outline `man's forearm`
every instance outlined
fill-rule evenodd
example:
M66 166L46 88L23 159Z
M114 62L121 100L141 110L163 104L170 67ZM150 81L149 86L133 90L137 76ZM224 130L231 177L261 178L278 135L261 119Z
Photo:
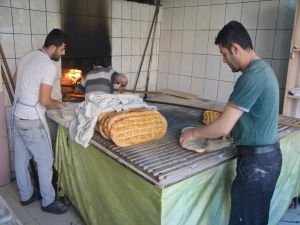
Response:
M59 109L63 107L63 103L60 101L52 99L49 99L49 102L46 102L48 103L43 105L48 109Z

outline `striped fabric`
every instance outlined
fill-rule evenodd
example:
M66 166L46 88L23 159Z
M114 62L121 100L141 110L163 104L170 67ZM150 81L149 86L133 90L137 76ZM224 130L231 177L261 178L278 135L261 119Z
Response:
M105 68L100 66L96 66L93 70L87 73L83 79L82 79L79 87L84 91L85 91L85 95L95 91L110 94L113 92L113 84L117 83L116 82L116 79L119 74L112 69L111 67Z

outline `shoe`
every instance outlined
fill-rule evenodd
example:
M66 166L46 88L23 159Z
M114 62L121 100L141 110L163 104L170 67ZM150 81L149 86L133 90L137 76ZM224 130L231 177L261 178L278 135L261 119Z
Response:
M42 198L39 192L35 191L34 191L32 195L28 200L24 201L21 200L20 203L21 201L21 205L25 206L30 204L35 201L41 200Z
M42 211L54 214L62 214L68 211L68 206L57 200L55 200L55 201L48 205L49 206L43 207L42 205Z

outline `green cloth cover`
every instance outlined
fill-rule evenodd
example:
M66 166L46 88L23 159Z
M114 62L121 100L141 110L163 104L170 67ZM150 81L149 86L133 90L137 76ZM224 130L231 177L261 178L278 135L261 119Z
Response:
M230 186L235 174L235 160L230 161L166 188L160 189L132 171L114 160L99 150L92 146L85 149L68 138L68 130L59 125L57 137L55 165L59 175L58 185L60 195L66 194L80 213L87 225L227 225L230 211ZM289 206L291 199L299 193L300 189L300 142L296 142L300 137L299 131L282 139L281 144L283 151L283 165L281 174L275 190L270 213L270 225L276 225Z

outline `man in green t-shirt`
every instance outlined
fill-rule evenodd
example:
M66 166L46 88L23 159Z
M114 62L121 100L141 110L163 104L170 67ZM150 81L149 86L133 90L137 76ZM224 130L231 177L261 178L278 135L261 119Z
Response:
M236 170L237 174L232 184L231 191L231 209L229 225L268 225L270 203L281 168L282 158L278 140L279 89L276 77L271 67L256 55L253 48L250 36L242 24L236 21L231 21L221 29L214 43L219 46L220 51L223 56L223 62L228 64L233 72L241 71L242 74L236 83L220 119L206 126L187 130L180 137L181 146L187 141L199 138L216 138L227 135L231 132L238 151L237 166Z

